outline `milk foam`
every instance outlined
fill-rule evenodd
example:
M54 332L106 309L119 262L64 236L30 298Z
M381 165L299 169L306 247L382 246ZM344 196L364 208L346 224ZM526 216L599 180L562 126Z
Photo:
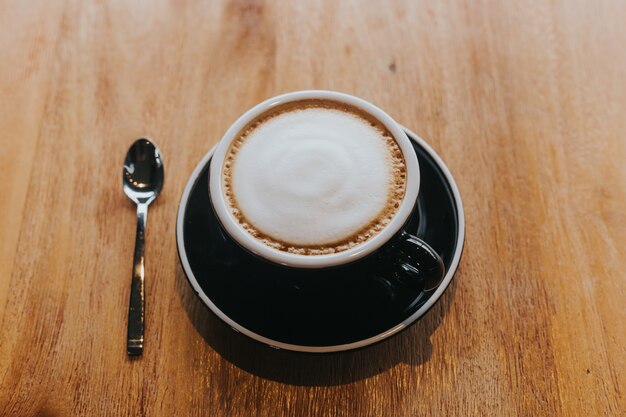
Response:
M287 110L260 121L248 129L233 144L225 161L224 178L226 197L234 214L246 230L269 245L290 252L309 254L331 253L347 249L372 237L390 221L403 197L405 184L405 165L399 146L384 128L353 112L338 108L311 105Z

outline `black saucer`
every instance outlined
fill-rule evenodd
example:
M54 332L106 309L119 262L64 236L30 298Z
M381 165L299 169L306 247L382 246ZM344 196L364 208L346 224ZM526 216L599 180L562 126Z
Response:
M198 165L188 182L180 202L177 224L177 243L181 264L194 291L211 310L235 330L274 347L307 352L326 352L346 350L365 346L389 337L416 321L438 300L449 284L459 263L464 239L463 209L457 187L445 164L421 138L405 129L412 141L420 164L421 184L417 205L406 229L429 243L442 256L447 272L440 286L431 292L414 289L390 281L373 256L353 264L337 268L321 270L298 270L270 264L248 253L231 240L222 229L211 207L208 190L208 174L212 149Z

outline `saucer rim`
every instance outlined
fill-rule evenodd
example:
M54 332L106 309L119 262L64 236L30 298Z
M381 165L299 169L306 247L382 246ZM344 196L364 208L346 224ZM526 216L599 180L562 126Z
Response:
M197 179L216 149L217 144L207 152L196 166L185 185L178 207L176 226L176 238L178 255L185 274L195 293L212 312L236 331L273 348L310 353L325 353L345 351L361 348L374 344L390 337L408 327L424 315L440 299L452 280L458 268L463 250L465 234L465 221L462 201L458 187L448 167L430 145L418 135L403 125L399 125L406 133L409 139L415 142L427 152L437 165L444 175L451 189L457 210L458 230L455 251L450 266L441 283L425 303L409 317L387 330L369 338L345 344L322 346L310 346L285 343L265 337L246 328L233 320L218 308L205 293L197 280L189 263L185 249L184 234L184 223L185 213L190 194Z

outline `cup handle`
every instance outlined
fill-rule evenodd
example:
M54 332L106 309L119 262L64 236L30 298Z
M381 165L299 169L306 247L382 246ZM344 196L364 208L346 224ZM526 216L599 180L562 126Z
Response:
M393 250L393 254L390 260L395 265L393 277L401 284L412 287L421 288L426 291L434 289L440 284L444 276L445 268L442 260L435 250L430 247L425 241L405 231L401 231L396 237L392 245Z

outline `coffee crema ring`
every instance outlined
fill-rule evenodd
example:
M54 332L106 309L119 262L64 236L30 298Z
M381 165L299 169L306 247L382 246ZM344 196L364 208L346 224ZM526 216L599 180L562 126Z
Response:
M256 118L243 128L232 143L223 163L222 176L224 195L232 215L246 232L267 246L285 252L302 255L322 255L342 252L370 240L386 227L398 211L406 191L406 163L399 145L385 126L369 114L353 106L329 100L310 99L293 102L278 106Z

